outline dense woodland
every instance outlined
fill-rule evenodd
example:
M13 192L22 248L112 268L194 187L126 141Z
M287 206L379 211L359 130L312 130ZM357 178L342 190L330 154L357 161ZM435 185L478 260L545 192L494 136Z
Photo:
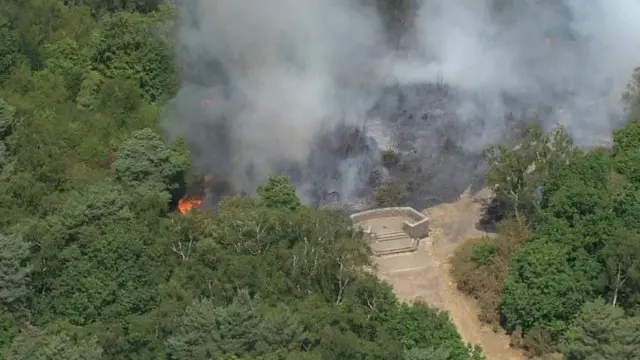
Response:
M219 205L216 213L196 209L186 217L175 211L175 203L190 178L188 153L182 143L165 144L158 126L165 102L173 96L180 83L172 39L175 8L143 1L0 0L0 247L0 345L2 357L7 360L112 359L296 359L433 359L450 360L483 359L480 350L464 345L447 315L419 304L400 305L389 286L363 270L370 266L367 247L341 214L314 210L302 205L286 178L275 178L259 189L261 199L232 198Z
M178 198L190 181L189 153L182 142L164 143L158 123L166 103L180 86L180 72L173 56L173 21L177 9L151 0L0 0L0 279L0 357L7 360L100 359L220 359L451 360L484 359L480 349L464 344L446 314L420 304L400 304L389 287L365 270L371 266L365 242L340 213L313 210L302 204L285 177L275 177L257 190L261 198L233 197L222 202L215 213L197 209L184 216L174 210ZM513 332L514 343L536 354L563 352L568 359L640 359L640 226L636 220L640 209L640 120L615 133L614 150L579 151L561 130L549 135L532 128L523 145L515 150L493 146L486 153L493 170L489 179L498 196L499 235L474 241L457 253L456 271L462 289L477 297L483 305L482 319ZM627 99L633 106L635 93Z
M531 356L562 352L566 359L640 359L640 232L640 119L634 117L625 127L613 133L612 149L598 148L588 151L577 149L562 128L545 135L535 128L530 128L524 141L514 149L494 145L486 150L486 159L492 170L487 180L497 195L493 203L488 205L487 221L499 219L496 235L469 241L458 250L454 260L454 273L460 289L477 298L482 309L480 319L496 328L503 327L512 335L513 345L523 347ZM637 86L640 74L636 72L623 99L635 115L638 103Z

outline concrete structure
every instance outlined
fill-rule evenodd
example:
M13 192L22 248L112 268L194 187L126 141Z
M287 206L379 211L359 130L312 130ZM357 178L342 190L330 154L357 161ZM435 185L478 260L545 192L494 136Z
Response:
M374 255L379 256L408 252L412 252L418 249L420 243L420 239L427 238L429 234L429 220L427 216L410 207L393 207L389 208L382 208L365 211L349 216L354 224L362 229Z

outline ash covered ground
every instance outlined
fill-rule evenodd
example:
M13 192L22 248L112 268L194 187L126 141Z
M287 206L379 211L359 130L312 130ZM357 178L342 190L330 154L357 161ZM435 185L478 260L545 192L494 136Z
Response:
M327 121L327 126L315 135L309 154L304 162L278 161L273 174L288 175L304 202L316 208L323 207L339 208L348 213L380 206L378 195L381 188L387 186L400 186L404 191L394 199L394 205L408 205L419 209L454 200L466 189L479 190L483 185L486 169L482 161L483 147L477 146L486 126L484 116L493 116L492 111L482 114L479 107L474 107L474 118L463 117L460 111L461 103L467 104L474 95L453 89L444 82L425 84L387 86L366 114L359 122ZM233 142L229 129L232 119L211 119L228 113L228 109L214 111L215 104L205 97L198 103L181 105L197 107L201 110L180 111L180 103L174 104L173 110L190 116L189 124L200 126L186 141L196 161L195 166L216 179L205 189L205 206L212 208L225 197L238 194L253 194L252 189L239 186L228 176L239 163L234 161ZM512 99L512 107L500 121L505 127L499 130L500 142L517 142L524 125L541 115L541 108L531 109ZM254 170L259 165L249 161L243 170L247 180L259 182ZM213 159L213 162L197 163L198 159ZM482 105L482 98L476 98L478 105ZM184 98L194 99L190 94Z
M482 153L487 144L516 144L524 124L537 124L550 131L566 113L572 118L563 124L579 146L591 146L626 121L617 102L640 56L640 47L634 46L640 26L630 14L637 13L640 5L627 0L590 1L486 0L471 2L460 0L392 1L296 0L195 0L181 4L178 22L177 62L183 69L183 86L169 105L162 125L168 139L184 137L191 152L194 171L215 176L203 202L213 208L223 197L235 194L255 195L256 188L272 174L287 174L305 203L315 207L336 206L352 212L381 205L381 194L394 195L394 204L404 204L419 208L454 200L466 187L481 187L486 170L482 164Z

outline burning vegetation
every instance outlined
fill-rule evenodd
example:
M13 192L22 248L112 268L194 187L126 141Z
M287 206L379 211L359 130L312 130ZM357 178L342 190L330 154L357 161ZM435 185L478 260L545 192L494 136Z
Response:
M179 199L177 209L182 215L187 215L192 209L201 207L208 187L212 185L213 179L213 175L205 175L201 182L197 184L196 194L192 196L186 195ZM190 192L187 190L187 194Z
M199 207L203 204L201 199L193 198L181 198L179 201L178 205L178 209L181 214L186 215L194 208Z

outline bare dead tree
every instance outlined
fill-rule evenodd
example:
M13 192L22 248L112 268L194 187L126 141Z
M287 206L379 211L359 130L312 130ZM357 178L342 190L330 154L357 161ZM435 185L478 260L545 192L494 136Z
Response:
M188 244L187 244L183 246L183 242L181 241L177 242L177 244L173 244L172 246L172 250L176 253L181 256L182 260L188 260L191 252L192 247L194 243L194 239L192 235L190 233L188 236L189 240Z

